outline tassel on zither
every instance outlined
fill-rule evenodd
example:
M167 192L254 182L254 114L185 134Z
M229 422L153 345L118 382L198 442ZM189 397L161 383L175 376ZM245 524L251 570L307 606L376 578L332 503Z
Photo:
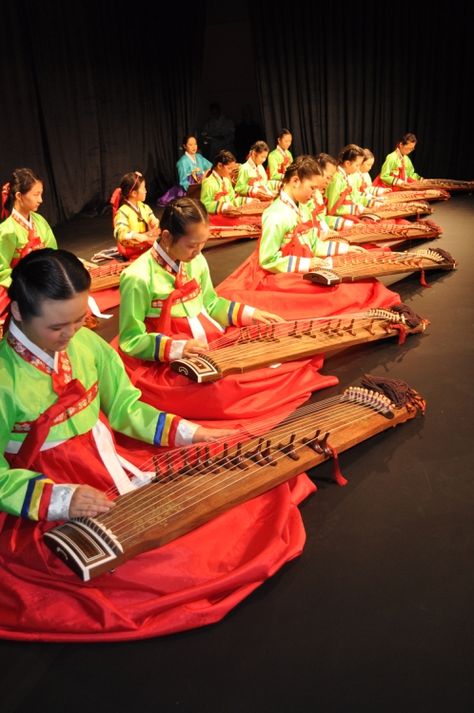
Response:
M395 324L391 325L391 327L398 331L399 335L398 336L398 345L402 345L405 343L408 332L407 328L402 324Z
M420 275L420 283L423 287L428 288L432 287L426 282L425 274L425 271L426 270L422 269Z
M347 485L348 481L343 475L340 469L339 460L338 454L335 448L334 448L327 443L327 447L330 452L333 459L333 477L335 481L339 486L343 487Z

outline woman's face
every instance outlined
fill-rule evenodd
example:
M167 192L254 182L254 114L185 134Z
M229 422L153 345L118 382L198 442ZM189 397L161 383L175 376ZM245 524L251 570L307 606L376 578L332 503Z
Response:
M146 198L147 193L146 182L144 179L140 184L137 189L131 192L130 197L138 201L144 202Z
M221 177L231 178L233 173L236 169L237 165L235 161L226 164L220 163L217 164L217 171Z
M328 163L327 163L323 171L324 185L324 190L327 188L337 170L336 166L334 164Z
M373 166L374 162L374 158L369 158L364 161L363 162L361 166L361 172L366 173L370 172Z
M413 152L416 146L416 142L410 142L406 144L399 143L399 149L402 155L408 155Z
M308 202L312 197L314 191L318 189L322 180L322 176L315 174L310 178L300 179L296 176L294 176L290 179L289 184L291 195L295 201L303 204Z
M23 321L16 302L11 302L12 316L26 336L36 345L46 352L64 351L75 333L82 327L88 311L88 290L77 294L68 299L60 300L54 300L46 298L42 301L40 314Z
M31 212L36 212L42 203L43 185L41 181L36 181L30 189L29 191L23 194L18 191L15 195L14 207L21 213L26 215Z
M284 150L288 150L291 145L292 141L292 135L290 134L284 134L283 137L279 138L277 141L279 146Z
M254 162L257 166L263 164L267 158L268 154L268 152L267 151L263 151L259 153L252 151L251 153L251 157Z
M185 145L185 149L187 153L193 155L197 153L198 147L197 142L195 137L189 137Z
M347 175L353 174L361 170L361 166L363 161L363 157L359 156L353 161L346 161L343 163L343 167Z
M199 223L190 223L187 228L186 233L174 242L171 241L171 233L167 230L163 230L160 243L167 253L173 260L188 263L200 254L209 236L209 230L207 222L201 222Z

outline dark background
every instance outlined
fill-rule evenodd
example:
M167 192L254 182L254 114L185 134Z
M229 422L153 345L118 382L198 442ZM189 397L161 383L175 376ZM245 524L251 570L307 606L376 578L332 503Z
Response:
M148 0L133 5L109 0L77 2L20 0L3 4L0 20L0 84L2 91L0 173L4 182L14 167L31 166L46 180L44 215L54 225L84 210L88 215L103 210L122 173L137 169L146 174L152 200L176 181L175 166L183 133L202 128L211 101L219 101L225 114L239 124L243 113L252 118L272 146L278 129L287 125L294 134L294 153L328 151L336 155L345 143L354 142L374 149L377 168L403 132L414 131L420 137L414 160L421 175L471 179L474 151L470 132L472 121L466 107L472 88L472 3L460 2L438 9L378 2L307 4L251 2L225 3L215 0L190 4L166 4L166 16L161 3Z
M364 371L404 379L421 392L428 402L427 415L369 440L341 455L341 465L350 482L343 490L330 482L330 464L315 469L319 491L301 506L308 539L302 556L282 569L218 624L177 635L123 644L79 645L0 642L1 713L101 711L108 712L267 713L471 713L474 707L473 674L473 442L472 394L474 305L472 297L474 198L466 194L437 205L434 218L445 229L440 245L459 259L458 272L427 277L432 288L423 289L415 275L396 282L394 288L414 310L432 322L426 336L410 337L402 348L393 343L363 346L328 359L323 371L339 376L341 389L358 381ZM242 107L249 104L271 142L279 124L289 124L295 136L295 151L338 150L347 140L367 144L381 159L401 133L411 129L420 135L414 163L423 174L473 179L473 144L466 104L470 94L472 9L464 2L427 13L416 7L352 3L348 15L335 3L318 7L211 3L170 8L174 20L164 20L157 2L121 10L117 3L19 2L2 7L0 22L1 83L0 170L5 180L14 166L30 165L45 177L46 187L45 216L64 225L56 231L60 246L90 255L97 225L105 245L112 243L109 215L63 223L70 215L100 212L122 172L141 168L156 194L174 181L174 166L183 130L203 123L210 100L217 100L237 124ZM255 245L245 242L206 251L216 285L248 255ZM319 394L327 399L336 389Z

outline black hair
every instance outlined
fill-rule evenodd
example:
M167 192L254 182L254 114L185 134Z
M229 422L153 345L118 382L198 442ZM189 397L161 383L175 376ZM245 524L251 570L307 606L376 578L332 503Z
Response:
M169 202L165 207L160 222L160 228L163 230L168 230L171 236L171 243L175 243L181 237L185 234L189 224L208 223L208 213L203 203L199 200L192 199L188 197L182 197Z
M16 193L27 194L36 182L42 182L41 178L35 174L33 170L29 168L18 168L13 171L9 180L9 191L5 203L5 207L11 212L15 199Z
M61 300L67 300L82 292L89 290L91 281L90 275L80 260L71 252L59 249L44 248L31 252L20 260L13 269L11 275L12 282L8 290L9 299L17 303L22 319L26 321L30 318L41 314L41 305L44 299Z
M219 163L226 165L236 162L236 158L233 153L227 150L221 149L215 156L213 162L213 168L216 168Z
M282 128L277 135L276 139L277 141L282 139L285 135L291 135L291 131L287 128Z
M340 166L346 161L353 162L359 157L364 157L364 150L360 146L353 144L349 144L344 147L339 155L338 160Z
M322 175L322 170L319 163L313 156L307 155L300 155L287 168L283 180L283 184L288 183L293 176L297 176L301 180L308 179L315 175Z
M404 145L406 145L410 143L417 143L417 138L415 134L410 132L402 136L398 143Z
M131 192L138 189L145 179L143 175L139 171L135 171L124 174L121 179L119 187L121 191L121 199L124 200L130 196Z
M258 154L260 154L264 152L269 152L269 148L266 142L262 140L261 140L254 142L250 149L250 152L254 152Z
M189 133L184 136L182 142L182 147L185 148L187 143L188 142L190 138L194 138L196 140L196 144L198 142L197 139L197 137L195 133Z
M332 156L326 153L322 152L315 156L315 158L323 171L324 171L327 165L330 164L337 167L337 160Z

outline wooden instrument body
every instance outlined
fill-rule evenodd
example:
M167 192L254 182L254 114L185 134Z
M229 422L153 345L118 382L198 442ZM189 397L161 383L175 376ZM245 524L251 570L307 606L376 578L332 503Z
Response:
M442 190L452 192L470 192L474 191L474 181L468 181L452 179L447 179L432 178L419 181L410 182L409 186L406 189L402 188L399 190L404 191L434 189Z
M395 202L380 206L373 210L371 209L367 211L367 214L372 214L377 216L381 219L386 220L408 217L415 215L425 215L430 214L434 211L425 201L413 201L411 202Z
M348 283L366 279L388 275L407 273L416 271L437 269L446 270L454 270L457 266L455 260L446 258L435 249L433 250L421 250L409 252L393 253L382 256L360 255L339 259L334 268L323 268L304 274L305 279L322 286L331 287L344 282Z
M221 226L209 225L209 233L208 242L212 243L214 240L225 240L229 241L233 240L249 238L256 238L260 237L261 229L258 225L247 225Z
M102 265L98 265L92 262L85 260L81 260L91 276L91 284L90 291L91 293L110 288L117 287L120 282L120 277L123 270L130 265L130 261L122 261L112 260Z
M163 545L192 530L223 512L280 484L331 457L333 448L341 452L368 438L415 416L417 409L413 407L387 407L387 398L360 388L359 402L343 403L344 396L337 399L337 407L345 424L326 429L322 415L315 419L315 413L295 415L271 430L264 436L257 436L230 446L212 455L209 447L193 446L178 452L182 468L175 460L174 472L137 490L118 497L114 508L106 514L92 518L78 518L45 533L45 543L86 581L108 571L140 553ZM374 398L385 400L378 412L368 401ZM131 524L124 527L123 523L128 520Z
M400 327L410 334L423 332L427 324L422 319L416 327L408 327L402 315L394 310L384 309L373 309L362 317L347 315L325 320L300 320L280 325L263 325L257 329L245 327L238 331L234 342L204 354L181 359L171 362L171 369L197 383L206 383L216 381L231 374L240 374L275 364L313 357L317 355L365 343L398 336ZM285 325L287 333L282 333Z
M440 188L431 188L423 189L418 189L398 191L384 194L381 198L385 203L393 203L417 201L428 201L449 200L451 196L449 192Z
M393 242L398 240L403 241L410 239L420 239L424 240L439 237L441 233L441 228L433 222L429 221L417 221L408 225L388 224L379 225L377 222L373 223L366 222L357 224L348 230L339 231L338 237L343 238L351 244L362 245L365 243L390 241Z
M260 215L268 208L271 203L272 198L267 201L258 201L254 200L253 202L244 204L236 209L240 215Z

